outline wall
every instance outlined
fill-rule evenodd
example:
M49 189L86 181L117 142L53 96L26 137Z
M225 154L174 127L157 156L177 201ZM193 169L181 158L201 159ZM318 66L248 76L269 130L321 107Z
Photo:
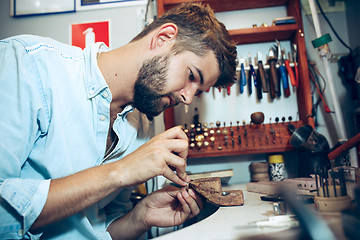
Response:
M0 21L1 25L0 30L0 39L19 34L31 34L49 37L70 45L70 24L75 23L88 22L100 20L110 20L110 48L116 48L125 44L131 40L138 32L137 19L137 10L145 6L132 6L116 8L110 8L97 10L85 11L70 13L53 14L25 17L14 18L9 15L10 9L10 0L2 0L0 3Z

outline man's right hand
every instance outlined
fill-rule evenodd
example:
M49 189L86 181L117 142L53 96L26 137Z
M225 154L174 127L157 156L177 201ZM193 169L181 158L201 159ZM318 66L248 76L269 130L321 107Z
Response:
M135 151L117 162L116 165L120 172L119 176L120 184L124 186L136 185L144 182L156 176L161 175L173 182L182 186L186 186L186 182L191 181L185 171L187 165L186 160L188 152L188 138L181 128L179 126L170 129L154 137Z

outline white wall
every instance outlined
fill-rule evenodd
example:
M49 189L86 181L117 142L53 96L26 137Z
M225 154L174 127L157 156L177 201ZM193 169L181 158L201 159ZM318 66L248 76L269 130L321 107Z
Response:
M110 20L110 47L115 48L124 45L128 42L138 33L137 18L137 10L145 6L134 6L100 9L101 10L82 11L71 13L66 13L43 15L23 17L14 18L9 15L10 11L10 0L0 0L0 39L20 34L31 34L49 37L70 45L70 24L74 23L89 22L101 20Z

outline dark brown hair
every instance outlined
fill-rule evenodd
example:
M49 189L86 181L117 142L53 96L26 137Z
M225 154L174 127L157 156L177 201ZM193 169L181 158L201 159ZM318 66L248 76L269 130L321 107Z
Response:
M230 36L223 23L217 20L213 11L208 5L204 5L200 3L183 3L169 10L149 25L131 41L135 41L142 38L155 29L166 23L175 23L178 27L178 34L174 45L172 51L175 54L185 51L190 51L200 56L204 56L210 49L214 52L218 62L220 73L220 75L214 87L225 87L232 84L236 81L235 75L237 62L236 61L237 55L235 43L231 40Z

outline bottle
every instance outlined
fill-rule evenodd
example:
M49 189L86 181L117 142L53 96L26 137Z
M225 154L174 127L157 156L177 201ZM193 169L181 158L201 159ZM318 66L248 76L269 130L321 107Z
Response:
M285 166L283 155L279 154L277 155L271 155L268 157L269 169L269 173L271 181L281 181L287 178L287 172Z

